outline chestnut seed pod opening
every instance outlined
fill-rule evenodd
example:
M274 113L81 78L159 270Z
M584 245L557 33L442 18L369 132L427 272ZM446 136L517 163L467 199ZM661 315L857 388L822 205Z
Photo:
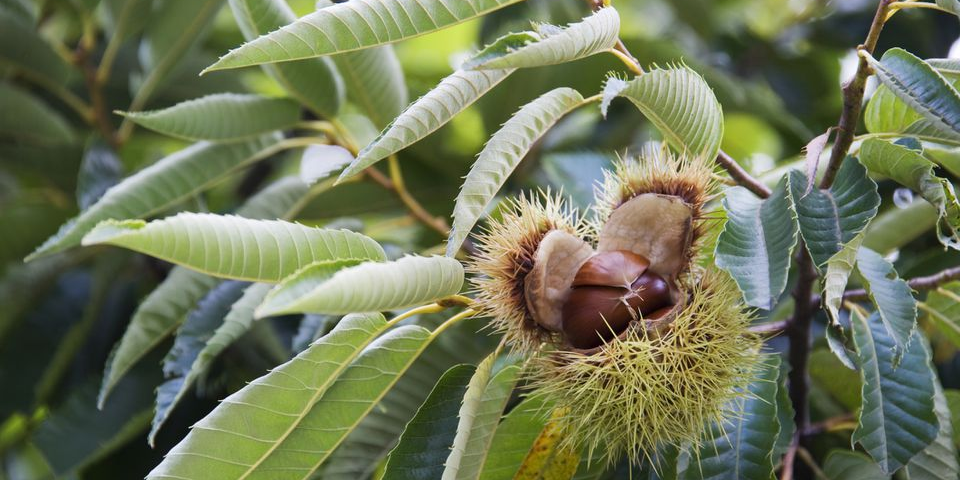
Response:
M570 294L562 309L562 326L565 337L572 346L579 349L592 349L622 333L630 322L658 312L661 318L667 312L659 312L671 305L670 286L660 275L648 270L649 261L641 255L626 251L610 251L594 255L581 266L574 280Z

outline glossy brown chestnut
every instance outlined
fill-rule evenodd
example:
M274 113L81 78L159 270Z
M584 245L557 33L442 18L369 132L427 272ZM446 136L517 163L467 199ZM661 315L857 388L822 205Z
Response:
M577 274L570 294L562 310L562 326L564 334L572 346L582 349L594 348L622 333L630 321L656 313L670 306L670 289L668 283L656 273L647 270L649 263L642 256L623 251L613 251L597 254L585 263Z

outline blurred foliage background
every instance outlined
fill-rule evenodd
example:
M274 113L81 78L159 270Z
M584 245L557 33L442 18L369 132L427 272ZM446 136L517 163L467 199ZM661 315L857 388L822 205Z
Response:
M223 396L295 353L304 324L322 332L322 319L285 317L260 324L226 352L192 395L173 414L152 448L145 441L153 408L153 392L163 376L158 365L172 342L159 346L122 384L101 412L95 402L107 357L141 299L167 275L169 265L121 250L75 250L25 265L21 259L119 179L188 144L140 128L112 143L84 108L99 104L111 129L119 128L122 118L108 112L128 108L157 69L165 69L143 108L160 108L214 92L251 92L280 95L283 91L259 69L229 70L198 76L198 72L244 40L225 1L198 34L169 35L177 0L0 0L0 478L140 478ZM836 123L841 108L840 79L852 74L855 46L863 40L875 8L874 0L617 0L625 43L644 65L683 62L704 75L723 106L726 121L723 149L756 175L776 181L784 169L799 162L802 145ZM519 71L442 129L399 155L410 191L434 215L449 217L461 180L484 142L517 108L551 87L572 86L588 96L599 90L608 72L625 72L615 57L603 55L564 65ZM594 183L616 155L653 137L652 129L628 102L615 102L606 121L593 109L582 109L562 120L527 156L501 194L536 188L563 188L581 207L589 204ZM428 91L467 53L506 32L526 28L530 20L562 24L580 19L588 10L582 0L529 0L483 18L395 45L411 100ZM428 251L444 239L412 218L392 194L373 182L356 182L315 197L297 220L307 224L337 224L362 231L396 251ZM897 268L903 278L927 274L952 266L929 229L935 220L933 210L886 182L880 185L887 209L874 222L867 246L887 254L897 252ZM886 25L876 56L896 44L923 58L948 57L960 31L956 17L904 10ZM192 211L228 212L273 179L296 172L300 154L293 152L267 158L180 207ZM822 334L811 359L813 421L857 407L858 381L821 344ZM381 454L406 421L374 434L379 444L348 443L324 478L357 478L374 473L360 470L348 458L358 450ZM956 348L934 335L935 358L956 415L960 414L960 365ZM435 380L447 366L469 356L457 342L477 342L477 336L445 337L435 368L424 375ZM115 18L126 2L142 2L153 12L125 31L116 31ZM52 70L37 72L22 68L23 55L52 54ZM90 80L110 44L116 56L102 86ZM848 443L844 435L821 435L814 456ZM354 131L364 145L384 123L357 121ZM298 15L315 8L311 0L290 1ZM154 64L163 48L178 52L162 65ZM427 392L411 391L413 410ZM478 330L479 323L464 325L466 334Z

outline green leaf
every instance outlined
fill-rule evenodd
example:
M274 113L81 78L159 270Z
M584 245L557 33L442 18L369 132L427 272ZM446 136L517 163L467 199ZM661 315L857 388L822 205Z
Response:
M450 367L462 363L473 364L479 362L496 347L497 337L477 336L477 331L486 323L485 319L476 318L459 323L448 329L430 344L370 413L351 432L331 455L319 473L324 480L352 480L374 476L393 447L397 445L405 426L415 415L437 382ZM435 328L447 318L441 314L418 316L413 323L428 328ZM441 465L454 436L456 424L456 414L463 392L454 399L454 423L439 460Z
M938 72L925 62L901 48L892 48L887 50L879 62L868 54L866 57L880 82L887 87L902 101L919 113L934 128L947 134L960 133L960 93Z
M842 164L834 182L828 190L814 189L805 194L808 177L797 169L790 172L790 191L796 209L801 236L816 265L821 267L837 254L860 233L865 229L877 213L880 201L876 183L867 176L867 171L856 158L848 157Z
M771 454L775 466L788 451L796 432L795 415L795 411L789 395L789 391L788 384L791 367L788 362L781 361L777 383L776 407L779 425L779 434L773 450Z
M406 480L422 479L431 480L441 477L448 450L455 437L458 423L457 417L461 400L476 369L472 366L461 364L453 367L446 372L434 387L429 396L406 427L397 445L390 453L384 471L383 480L401 479Z
M731 274L743 293L745 302L749 305L771 310L786 286L792 250L797 242L797 224L787 187L787 178L783 177L768 199L760 199L744 187L735 187L727 189L723 205L728 218L717 242L715 256L717 266Z
M936 5L960 17L960 0L935 0Z
M826 263L826 271L824 275L822 287L822 302L831 323L831 327L839 327L840 323L839 312L842 306L843 296L849 277L853 270L863 241L863 233L861 232L845 244L842 249L830 258Z
M567 435L575 434L563 430L558 422L559 417L567 413L563 410L554 410L549 421L535 440L514 477L515 480L566 480L572 478L578 469L580 457L579 453L565 441Z
M911 335L916 326L917 309L915 300L908 284L898 277L893 265L877 253L862 247L857 254L857 269L863 279L863 283L871 300L877 308L879 317L888 334L893 338L897 352L895 359L910 341Z
M348 84L347 94L349 99L361 109L377 128L385 127L402 112L409 102L409 96L402 67L391 44L377 47L341 54L332 57Z
M828 455L823 469L827 477L831 480L881 480L888 479L891 477L883 473L878 465L865 455L859 452L846 450L834 450Z
M462 286L464 278L463 267L459 261L446 257L427 257L407 256L396 261L384 263L369 262L354 266L332 264L320 262L305 267L280 283L267 297L256 313L258 317L295 313L309 313L342 314L361 311L383 311L418 305L458 293ZM344 266L350 267L339 271Z
M18 20L11 14L0 11L0 43L6 47L0 50L0 65L11 67L31 80L49 88L55 88L64 85L70 76L72 69L56 51L34 29ZM28 110L7 110L2 111L14 111L27 114Z
M926 311L928 320L941 332L945 338L956 346L960 348L960 282L954 281L938 287L927 295L926 301L918 304L921 310Z
M457 198L453 214L454 220L447 246L447 255L452 256L460 247L488 204L535 142L566 113L583 104L584 99L577 91L569 88L557 88L540 96L517 111L490 139L471 168Z
M936 225L938 218L937 210L923 199L917 198L912 203L900 208L890 208L877 215L867 228L863 245L882 254L888 254L917 239Z
M861 161L871 171L886 176L919 193L926 200L938 209L939 217L937 225L938 238L943 245L960 250L960 206L951 183L945 179L935 176L933 170L934 164L915 151L909 148L882 140L873 138L864 141L861 147Z
M517 382L520 369L514 362L498 370L495 367L499 351L495 351L482 362L478 366L463 397L463 402L458 414L459 420L454 439L444 465L443 479L478 479L504 409Z
M480 476L480 480L512 480L514 476L536 439L546 426L547 414L550 410L543 397L537 396L527 398L519 405L514 408L506 415L494 434L489 451Z
M712 159L718 153L723 133L723 116L721 107L713 92L701 76L686 66L665 69L654 69L627 82L614 78L609 78L603 92L605 105L616 96L628 98L653 124L674 149L694 155L700 155ZM605 115L606 109L602 108Z
M895 341L887 332L876 313L867 318L855 313L852 320L855 342L858 350L862 387L861 393L863 402L858 419L858 425L851 438L852 442L858 443L874 458L885 473L893 473L933 442L938 433L938 421L934 410L935 378L930 366L924 337L916 330L898 365L894 369L894 355Z
M260 95L221 93L183 102L162 110L142 112L118 112L139 125L166 135L189 140L203 140L226 141L245 139L273 131L291 127L300 119L299 103L288 99L264 97Z
M457 71L445 78L435 87L408 107L370 144L361 150L354 162L344 170L340 177L341 181L356 175L375 163L417 142L447 123L456 115L465 109L513 72L512 68L507 70L469 71Z
M309 108L323 117L329 119L336 116L344 99L345 89L343 80L336 66L330 58L320 58L288 62L264 66L264 70L290 95ZM296 16L284 0L229 0L230 6L242 33L248 42L296 21Z
M488 13L519 1L515 0L356 0L320 9L297 20L291 24L247 43L231 51L205 71L217 70L321 56L351 51L398 41L445 28Z
M157 388L155 413L148 439L151 446L155 446L156 436L172 411L184 397L193 382L187 382L187 375L192 372L192 367L200 352L211 338L214 332L223 322L225 317L231 310L231 305L240 299L248 285L246 282L226 281L211 290L188 315L186 320L178 331L173 346L163 361L164 382Z
M346 316L332 332L294 358L225 399L213 412L196 424L186 438L170 451L164 461L149 474L147 478L212 478L234 479L255 477L274 478L281 473L306 479L388 390L432 339L431 333L420 326L401 326L377 338L388 326L381 314Z
M699 468L688 468L686 478L709 479L741 478L758 479L773 479L774 468L772 453L780 433L780 426L777 413L778 378L780 370L780 356L770 354L760 365L756 380L751 384L747 395L734 401L731 409L732 413L730 424L711 426L705 440L699 449Z
M42 101L27 91L8 83L0 82L0 111L7 112L17 112L16 115L0 115L0 139L10 137L14 140L26 141L39 144L60 143L67 143L72 141L74 137L70 126L61 116Z
M209 214L181 213L175 216L147 223L140 220L104 221L84 237L83 245L109 244L126 248L218 277L250 281L277 282L314 261L341 259L358 259L381 260L386 258L380 245L366 236L346 230L326 230L283 221L251 220L240 217Z
M25 260L29 261L42 256L59 252L77 245L85 234L103 220L112 219L143 218L161 211L207 188L228 175L268 155L280 139L279 135L271 135L245 142L225 144L198 143L168 156L141 170L107 191L97 203L66 224Z
M960 478L960 466L957 459L957 450L953 440L953 429L950 412L945 394L938 381L935 382L934 408L939 424L939 429L936 439L925 449L911 459L904 469L904 477L908 480L937 480L951 478Z
M620 27L620 19L617 11L612 6L598 10L578 23L574 23L562 28L547 24L535 25L535 30L521 33L511 33L499 38L465 62L462 68L466 70L484 69L527 68L565 63L610 50L617 44Z
M218 284L220 280L183 267L175 267L161 284L151 292L134 313L124 334L108 360L97 405L102 409L106 399L119 380L127 373L129 369L176 329L199 300ZM307 196L308 188L295 177L287 177L273 183L251 198L237 211L238 215L249 218L288 218L296 213L302 205L301 199Z
M888 88L881 84L871 97L864 110L864 122L867 129L870 133L900 133L918 136L924 140L941 142L954 143L960 142L960 135L952 131L939 130L931 126L929 121L923 120L921 115L900 99ZM949 60L941 61L932 58L926 62L945 77L954 88L960 87L960 69Z

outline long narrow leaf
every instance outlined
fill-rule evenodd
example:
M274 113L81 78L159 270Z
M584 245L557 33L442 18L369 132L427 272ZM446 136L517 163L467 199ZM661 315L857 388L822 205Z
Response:
M219 279L182 267L175 267L163 282L147 296L134 313L124 334L108 359L98 402L99 407L103 408L104 402L119 380L141 359L179 326L185 316L206 293L219 283ZM299 210L302 200L307 194L308 188L295 177L287 177L272 184L247 201L236 213L247 218L288 218Z
M446 257L422 257L408 256L393 262L383 263L370 262L337 271L345 265L320 263L306 267L282 282L268 295L264 302L257 310L257 317L293 313L310 313L341 314L359 311L384 311L417 305L458 293L462 286L464 278L463 267L459 261Z
M318 10L278 30L247 43L229 52L207 70L216 70L307 58L351 51L393 42L438 30L488 13L521 0L354 0Z
M59 252L77 245L86 233L103 220L114 219L144 218L171 206L210 186L227 175L261 158L265 150L276 144L281 138L277 135L270 135L250 141L226 144L199 143L168 156L131 176L107 191L98 202L62 227L59 232L49 239L27 258L28 261L46 255Z
M618 12L611 6L598 10L580 22L561 28L550 25L537 25L535 31L508 34L498 39L483 49L465 63L462 68L467 69L487 69L526 68L565 63L606 51L614 47L619 39L620 21Z
M904 353L898 367L894 368L893 351L896 344L881 323L876 313L865 319L858 314L853 314L854 339L858 349L861 374L863 403L858 420L858 425L851 438L852 442L859 443L877 462L885 473L891 473L897 470L934 441L938 433L938 421L934 410L935 380L923 339L919 332L914 332L912 341Z
M508 76L513 69L470 72L468 71L457 71L445 78L434 88L409 106L370 144L360 151L355 161L343 171L340 177L341 181L356 175L373 164L415 143L441 127Z
M917 307L909 285L903 280L898 277L893 265L875 252L865 248L861 248L858 253L856 267L862 278L870 299L876 304L878 316L890 337L894 340L895 348L894 359L899 358L900 354L906 347L916 326Z
M333 331L299 355L226 399L209 415L195 425L189 435L168 453L166 459L146 478L210 478L212 474L221 479L258 478L308 478L330 453L394 383L432 338L429 331L415 326L399 327L373 341L388 326L381 315L353 315L345 318Z
M208 214L182 213L175 216L147 223L139 220L103 222L83 238L84 245L107 244L124 247L215 276L248 281L277 282L310 263L321 260L348 259L384 260L385 256L381 247L370 238L347 230L326 230L283 221L251 220L240 217Z
M744 187L734 187L727 190L723 203L728 219L718 239L715 254L717 266L729 272L743 292L745 302L749 305L771 310L786 286L791 254L797 240L797 225L785 178L781 180L768 199L759 199Z
M431 480L441 477L448 448L453 442L457 430L460 402L476 369L472 366L462 364L453 367L443 375L417 413L407 425L396 447L391 451L384 469L383 480L412 480L416 479Z
M456 200L453 225L447 245L447 255L451 256L458 251L463 242L480 217L484 209L535 142L554 124L564 115L583 103L583 97L575 90L568 88L558 88L544 94L521 108L490 139L471 168Z
M299 120L299 104L288 99L272 98L249 94L233 94L226 93L211 95L181 103L163 110L154 111L122 113L139 125L164 134L190 140L207 140L226 141L243 139L290 127Z
M960 133L960 93L938 72L928 64L901 48L891 48L885 52L880 62L868 55L866 57L880 82L889 88L897 97L923 116L937 130Z
M497 371L494 366L499 352L494 352L479 365L464 395L462 404L458 415L459 419L456 434L445 462L442 478L445 480L478 479L490 446L490 443L497 428L504 409L517 380L520 367L516 365L509 365Z

